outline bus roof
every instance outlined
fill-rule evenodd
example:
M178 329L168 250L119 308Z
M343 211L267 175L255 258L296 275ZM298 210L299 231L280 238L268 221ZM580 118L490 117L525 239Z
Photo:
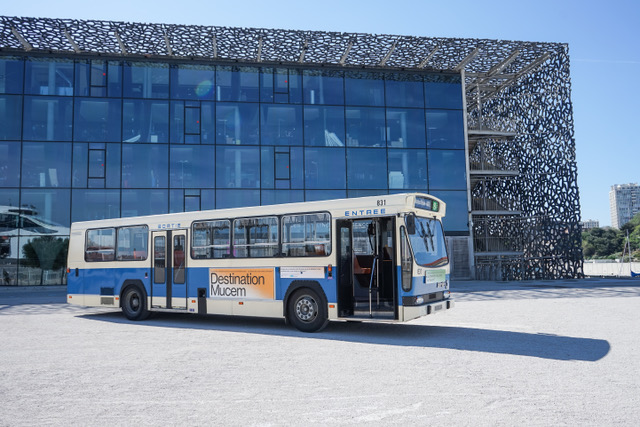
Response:
M446 205L442 200L430 195L422 193L399 193L353 198L291 203L271 205L196 211L132 217L105 219L72 223L72 229L79 229L144 224L152 226L159 225L168 225L160 228L187 228L192 221L211 219L217 219L234 218L324 211L330 212L333 218L348 218L382 216L387 216L402 212L413 212L420 216L444 217L446 212Z

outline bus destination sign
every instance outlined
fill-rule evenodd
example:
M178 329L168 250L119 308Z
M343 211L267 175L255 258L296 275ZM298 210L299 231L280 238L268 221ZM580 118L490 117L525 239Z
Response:
M416 197L415 202L415 204L414 204L416 208L430 211L437 212L439 211L439 202L435 200L430 199L423 197Z

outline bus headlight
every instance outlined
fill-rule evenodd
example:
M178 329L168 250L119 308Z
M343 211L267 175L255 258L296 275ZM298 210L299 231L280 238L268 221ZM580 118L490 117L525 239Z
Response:
M424 298L421 296L419 296L415 298L415 305L422 305L424 302Z

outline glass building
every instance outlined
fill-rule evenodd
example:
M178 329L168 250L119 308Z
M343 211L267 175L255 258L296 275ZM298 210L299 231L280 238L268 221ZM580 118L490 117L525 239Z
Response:
M444 223L447 236L463 238L463 246L471 246L472 202L468 120L477 120L469 104L467 68L471 60L463 56L454 61L459 66L426 64L435 55L428 50L411 65L401 55L400 38L372 59L372 41L328 33L274 31L275 41L268 30L234 29L214 27L176 27L148 24L151 40L145 34L129 33L124 23L0 17L0 234L0 264L2 285L29 285L63 283L66 240L71 222L98 219L419 191L436 195L449 205ZM326 43L322 49L309 47L310 43ZM291 50L291 39L303 46ZM241 40L239 34L249 34L251 41ZM180 31L199 33L179 37ZM325 42L329 35L340 43Z

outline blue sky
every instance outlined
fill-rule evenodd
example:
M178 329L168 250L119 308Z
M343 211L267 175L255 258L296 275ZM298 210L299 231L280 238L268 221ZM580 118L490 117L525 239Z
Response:
M0 11L4 16L16 16L91 19L143 22L315 30L442 37L481 38L568 43L570 48L573 105L582 219L599 219L601 226L610 224L608 193L610 185L640 181L638 162L640 155L637 122L640 118L634 102L640 99L640 1L636 0L512 0L486 1L442 0L382 0L262 1L237 0L213 1L176 0L135 1L108 0L103 2L70 0L60 1L29 0L22 2L5 2Z

